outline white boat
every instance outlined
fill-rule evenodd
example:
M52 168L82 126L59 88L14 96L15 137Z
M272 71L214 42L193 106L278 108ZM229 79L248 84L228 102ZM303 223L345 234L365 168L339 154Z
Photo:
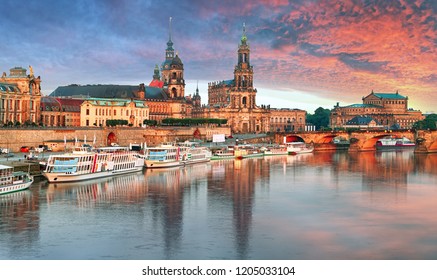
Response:
M144 160L146 168L165 168L181 166L183 165L182 156L185 152L187 148L183 148L170 144L163 144L156 147L148 147L145 149Z
M212 153L211 160L215 160L230 159L235 159L234 151L233 147L232 149L228 148L222 148L224 149L217 150Z
M287 142L289 143L285 143L287 147L287 151L289 155L293 155L307 153L312 153L314 149L314 146L309 144L307 144L304 142Z
M12 167L4 165L0 165L0 195L19 191L24 190L30 187L33 182L33 177L29 173L20 171L14 172Z
M105 177L115 175L140 171L144 168L144 160L136 151L131 151L126 147L102 147L100 148L91 150L86 148L78 148L72 152L58 155L52 155L48 158L45 170L43 171L43 175L47 178L49 182L71 182Z
M379 150L389 150L398 149L413 148L415 147L415 143L409 140L409 139L405 137L399 138L401 137L393 137L389 136L391 137L386 137L379 139L376 143L376 149Z
M243 145L241 146L236 146L235 149L234 154L236 159L250 158L255 157L259 157L264 156L264 153L259 149L255 147L248 145Z
M179 145L182 149L182 156L181 161L182 159L183 164L193 164L198 163L207 162L211 160L212 154L210 150L206 147L199 146L199 144L195 142L193 142L185 141L187 142L179 143Z
M263 147L262 151L263 149L264 156L281 155L287 155L288 153L287 146L283 145L279 145L277 146L271 146Z

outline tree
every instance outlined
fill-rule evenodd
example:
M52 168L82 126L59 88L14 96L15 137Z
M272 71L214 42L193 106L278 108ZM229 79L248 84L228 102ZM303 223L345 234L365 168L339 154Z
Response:
M153 126L157 125L157 121L155 120L149 120L147 119L143 121L143 124L151 126Z
M413 124L413 128L418 130L431 129L436 129L437 127L436 125L437 121L437 114L429 114L424 120L418 121Z
M320 129L329 127L330 110L320 107L315 110L314 114L307 114L306 118L306 122L309 124L315 125L316 129L317 130L321 130Z
M112 126L123 125L127 125L128 123L128 121L126 120L106 120L106 126Z

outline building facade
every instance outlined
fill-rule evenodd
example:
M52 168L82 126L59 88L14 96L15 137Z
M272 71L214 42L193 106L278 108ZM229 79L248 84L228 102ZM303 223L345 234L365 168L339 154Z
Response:
M143 121L149 119L149 108L144 100L132 100L109 98L88 98L80 105L80 126L106 126L108 120L126 120L128 125L137 127L143 125Z
M364 103L360 104L353 104L348 106L340 107L338 103L331 112L330 119L330 124L331 128L344 128L350 120L357 116L366 117L370 117L376 121L381 126L386 129L410 129L416 121L424 119L421 111L408 108L408 97L401 96L398 92L394 93L376 93L372 92L362 99Z
M6 124L11 123L16 124L18 123L23 124L27 123L28 124L37 123L40 118L39 113L41 94L41 76L35 77L32 67L29 66L30 73L26 74L27 70L21 67L15 67L10 69L10 73L8 76L4 71L0 79L0 123Z
M84 99L58 98L47 96L41 97L40 116L40 121L39 123L45 126L80 126L80 109Z
M270 132L276 132L303 131L305 130L306 122L306 111L298 109L290 109L286 108L280 109L272 108L274 109L270 109Z

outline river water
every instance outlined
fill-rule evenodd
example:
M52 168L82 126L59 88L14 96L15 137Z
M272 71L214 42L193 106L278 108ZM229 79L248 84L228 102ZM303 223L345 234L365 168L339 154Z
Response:
M367 152L363 153L329 152L292 156L277 156L250 159L218 161L181 168L162 170L146 170L142 173L71 184L49 184L45 181L35 182L29 191L0 196L0 259L68 259L100 259L187 259L378 259L437 259L437 155L415 155L410 151L397 152Z

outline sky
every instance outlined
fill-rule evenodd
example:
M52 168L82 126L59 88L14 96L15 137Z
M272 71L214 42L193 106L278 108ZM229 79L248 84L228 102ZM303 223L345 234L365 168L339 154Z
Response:
M254 69L254 85L257 89L257 103L277 108L299 108L311 113L318 107L331 109L338 102L343 106L362 102L362 98L373 92L393 93L397 91L409 99L409 107L427 112L437 112L437 0L348 0L344 1L326 0L300 0L296 1L270 0L241 1L237 0L206 1L160 0L109 0L105 1L89 0L66 1L62 0L2 0L0 22L0 72L9 74L9 69L18 66L26 68L31 65L36 76L41 76L43 94L49 94L59 86L74 84L121 84L125 85L150 84L155 64L161 65L165 58L165 50L169 35L169 18L172 17L172 36L173 46L184 64L184 74L186 82L185 95L194 93L198 83L203 103L207 103L207 82L233 79L233 72L237 59L237 51L244 22L251 51L251 63Z

